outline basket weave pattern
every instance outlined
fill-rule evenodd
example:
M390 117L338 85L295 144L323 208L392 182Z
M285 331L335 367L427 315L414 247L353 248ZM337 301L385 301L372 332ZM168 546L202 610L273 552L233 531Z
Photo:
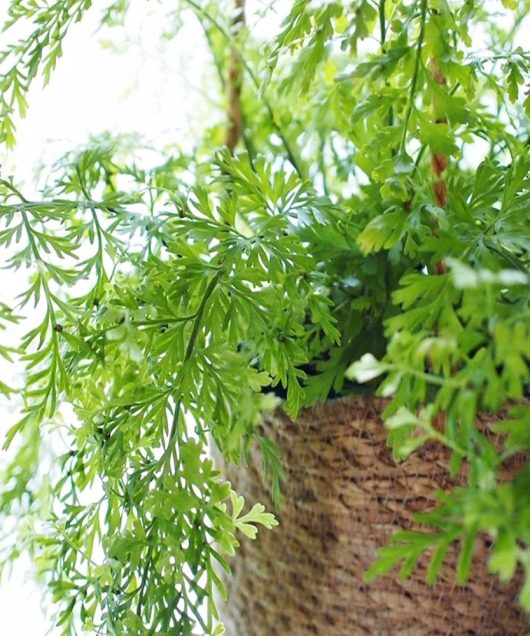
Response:
M227 636L319 635L326 636L353 636L360 633L381 636L463 635L518 636L527 633L527 619L517 606L518 581L503 585L486 570L488 548L486 539L480 541L474 556L470 580L464 588L454 583L457 549L449 553L436 585L430 587L424 580L428 558L422 560L410 579L401 582L397 572L368 584L363 583L363 573L373 562L377 551L396 530L413 528L412 514L433 506L433 492L453 485L446 469L448 456L438 445L426 446L403 463L395 464L386 445L386 433L379 417L385 402L376 399L356 397L325 403L304 411L295 424L283 413L265 416L262 424L265 434L279 445L286 474L279 527L271 531L262 531L255 542L244 540L232 563L233 575L226 581L230 597L223 609ZM255 452L246 468L228 467L227 472L237 491L251 503L262 501L271 506L259 454Z

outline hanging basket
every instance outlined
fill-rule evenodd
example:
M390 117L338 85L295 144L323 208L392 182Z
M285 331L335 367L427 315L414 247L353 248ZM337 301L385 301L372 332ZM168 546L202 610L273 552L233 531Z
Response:
M396 465L386 444L386 433L380 417L385 401L359 396L325 403L304 411L295 423L280 411L263 417L263 433L279 445L286 476L282 491L284 501L278 516L281 525L272 531L262 531L255 542L244 540L232 563L233 574L226 580L230 601L222 607L227 636L302 636L315 634L328 636L381 635L459 635L518 636L528 632L528 620L516 603L520 581L504 585L487 571L488 539L480 539L475 551L470 579L465 587L455 584L456 549L449 554L434 587L424 581L429 558L424 558L408 580L401 581L397 571L368 584L363 581L363 574L376 558L377 549L384 545L396 530L414 528L413 513L429 509L434 503L433 494L454 484L447 471L448 455L439 445L427 445L404 462ZM251 503L260 501L272 508L258 451L250 457L248 467L226 469L235 489Z

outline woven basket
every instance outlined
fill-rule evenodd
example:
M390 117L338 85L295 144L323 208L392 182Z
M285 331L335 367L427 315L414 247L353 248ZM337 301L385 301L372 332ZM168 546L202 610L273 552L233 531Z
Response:
M413 528L412 515L433 506L433 492L453 485L446 468L448 457L440 446L427 446L397 466L385 444L386 434L380 417L384 401L357 397L324 403L304 411L295 424L283 413L265 416L262 425L264 433L279 445L286 474L279 527L271 531L262 531L255 542L244 540L232 564L233 574L226 580L230 600L222 608L227 636L301 636L317 634L322 636L387 635L484 635L513 636L526 634L527 619L517 606L518 580L504 586L487 571L488 544L486 539L480 540L474 556L471 579L464 588L454 583L457 550L449 554L436 585L430 587L424 580L428 558L423 560L410 579L401 582L397 572L368 584L363 583L363 574L376 557L377 548L382 547L396 530ZM258 501L271 505L259 455L252 455L247 468L228 468L226 472L236 489L251 503Z

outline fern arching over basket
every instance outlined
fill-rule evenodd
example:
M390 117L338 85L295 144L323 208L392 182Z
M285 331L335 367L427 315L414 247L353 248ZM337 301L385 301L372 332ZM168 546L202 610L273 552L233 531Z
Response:
M530 314L529 54L523 37L528 25L528 1L379 0L271 2L261 9L250 2L183 0L159 5L167 14L167 38L174 38L181 11L200 21L213 66L207 89L224 97L216 126L198 133L194 151L161 148L157 164L143 165L142 149L106 134L56 162L40 198L27 196L15 178L1 177L0 234L4 267L29 273L18 300L0 305L0 325L29 325L16 346L4 335L0 353L25 365L23 381L0 386L6 400L22 395L21 416L6 435L12 458L1 474L0 509L6 520L17 519L19 531L1 538L3 564L29 550L57 605L56 633L147 634L221 634L218 607L235 551L246 551L260 524L274 543L276 505L280 516L286 452L262 424L279 403L293 422L337 398L381 404L387 434L376 438L398 471L435 447L443 456L447 479L406 531L386 541L365 577L407 575L424 568L429 585L435 582L447 558L456 585L466 583L478 558L480 570L509 585L508 597L530 612L529 390ZM90 0L31 2L10 0L8 26L29 28L2 53L0 72L0 141L10 147L16 142L15 122L27 109L26 94L37 77L48 80L61 56L63 38L92 7ZM250 494L245 501L218 469L223 462L244 464L261 461L268 508ZM281 26L267 42L254 29L260 11L284 13ZM128 2L103 3L102 24L119 30ZM216 467L207 450L210 438L222 459ZM357 520L368 536L371 520ZM368 585L357 573L357 586Z

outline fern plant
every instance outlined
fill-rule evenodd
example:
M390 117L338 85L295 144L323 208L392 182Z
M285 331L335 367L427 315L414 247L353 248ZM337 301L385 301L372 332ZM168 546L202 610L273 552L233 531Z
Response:
M530 351L530 181L529 174L530 54L520 42L528 17L528 1L375 0L272 2L264 11L287 10L279 33L262 43L245 24L245 3L180 0L167 14L174 25L179 11L192 11L201 23L228 107L216 128L199 133L193 153L162 152L156 165L143 165L142 154L122 139L104 135L58 160L38 201L26 196L13 177L0 180L3 266L28 272L28 284L12 306L0 305L0 323L29 325L19 343L2 340L1 355L25 364L21 385L0 384L7 401L18 392L24 401L19 420L6 435L13 457L1 476L0 507L5 520L18 519L18 531L1 537L2 561L5 565L25 549L31 553L57 607L55 634L222 634L216 601L241 535L254 539L258 525L273 528L276 519L258 502L245 503L215 469L207 451L210 437L227 460L241 462L255 443L262 451L275 501L281 505L281 464L278 449L258 432L260 414L282 402L293 419L302 408L338 395L364 391L390 398L385 416L395 460L404 460L424 443L433 440L451 449L453 476L469 466L467 484L441 494L438 508L420 518L426 531L400 534L383 550L367 577L388 573L400 561L410 571L425 549L434 550L428 578L433 583L451 542L462 544L455 580L467 580L476 535L487 532L493 545L488 567L503 580L512 579L518 566L526 573L519 602L530 612L530 466L507 481L500 476L507 460L530 449L529 371ZM39 75L47 81L57 63L70 25L92 10L90 0L43 1L10 0L8 27L24 26L28 32L3 52L0 74L1 100L0 141L14 145L16 114L25 114L27 89ZM119 0L105 6L101 21L118 29L129 2ZM504 414L494 428L498 443L477 422L479 412Z

